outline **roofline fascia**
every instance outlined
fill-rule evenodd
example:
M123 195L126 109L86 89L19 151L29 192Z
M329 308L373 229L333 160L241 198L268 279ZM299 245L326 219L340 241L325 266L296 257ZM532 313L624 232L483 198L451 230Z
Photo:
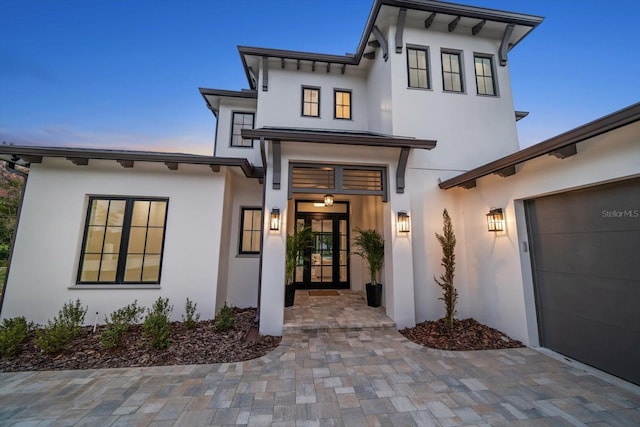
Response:
M12 155L20 158L27 157L77 158L91 160L125 160L143 162L162 162L200 165L240 167L246 176L253 178L259 178L260 168L255 168L247 159L207 156L192 154L174 153L128 151L90 149L83 149L68 147L42 147L7 145L0 145L0 154Z
M243 137L254 139L258 139L262 138L270 140L316 143L322 143L346 145L372 146L397 147L401 148L405 147L430 150L436 147L438 141L432 140L426 140L410 138L389 137L370 135L353 135L345 133L336 133L332 134L300 131L286 131L261 128L263 129L243 129L241 132Z
M513 166L555 151L570 145L576 144L605 133L635 122L640 121L640 102L630 106L551 138L537 144L491 162L440 183L439 188L446 190L458 186L496 172L508 167Z
M198 88L201 95L205 101L207 106L212 112L217 119L217 114L215 109L209 102L206 95L215 96L235 98L252 99L257 99L257 91L254 90L238 91L219 89L202 88Z

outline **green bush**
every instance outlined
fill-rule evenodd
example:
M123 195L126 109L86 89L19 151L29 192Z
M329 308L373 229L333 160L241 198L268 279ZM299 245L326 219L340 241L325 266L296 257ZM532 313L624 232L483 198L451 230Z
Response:
M24 317L16 317L8 319L4 319L0 327L0 355L5 356L10 356L16 353L20 344L24 341L29 332L33 327L32 323L28 323Z
M195 303L188 298L186 300L185 313L182 317L183 322L188 329L195 329L200 318L200 314L196 312L197 308L197 303Z
M134 303L130 304L111 313L109 318L105 317L105 322L106 326L101 334L100 339L102 346L109 349L120 346L125 335L131 325L139 322L141 317L144 313L145 309L137 306L137 299Z
M149 340L149 345L154 349L161 349L168 348L170 343L170 323L169 319L174 307L169 305L169 299L159 297L153 304L152 309L148 309L144 322L143 329L145 337Z
M228 306L227 306L226 301L224 305L220 310L214 321L214 325L217 330L223 332L227 331L233 327L235 323L235 316L233 308Z
M4 261L8 260L10 253L10 246L7 244L0 244L0 260Z
M79 298L75 302L71 301L65 303L57 316L53 321L49 320L47 324L43 329L38 331L35 341L36 346L48 353L57 353L65 349L69 343L79 332L84 320L88 307L83 308Z

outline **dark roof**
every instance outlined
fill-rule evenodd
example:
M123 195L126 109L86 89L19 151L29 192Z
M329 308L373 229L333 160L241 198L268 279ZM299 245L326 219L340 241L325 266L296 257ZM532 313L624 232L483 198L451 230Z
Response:
M348 145L392 147L425 149L430 150L436 147L437 141L405 137L381 135L369 132L355 132L332 130L315 130L292 128L261 128L259 129L242 129L241 133L243 138L254 139L264 138L268 140L290 141Z
M24 164L39 163L46 157L66 158L79 165L79 161L98 160L114 160L123 163L128 162L131 168L131 162L153 162L164 163L168 165L187 164L207 165L214 169L222 166L239 167L247 177L262 178L264 169L254 167L247 159L218 157L180 153L169 153L145 151L115 150L105 149L57 147L21 146L13 145L0 145L0 157L8 161Z
M468 184L484 176L495 173L546 154L551 154L588 139L640 120L640 102L593 121L547 140L476 168L453 178L444 181L439 184L440 189L449 189L457 186L466 187L473 187Z
M217 118L217 113L219 108L220 98L225 97L247 99L257 99L257 91L244 89L240 91L236 91L219 89L199 88L199 90L208 107Z
M255 89L255 84L252 80L247 61L247 57L264 57L316 62L341 65L358 65L364 54L372 34L373 29L383 6L394 8L413 10L433 14L437 14L449 17L458 17L474 20L474 24L486 21L508 25L512 24L522 29L514 32L509 43L509 50L523 39L527 34L541 23L544 18L537 16L479 7L429 0L374 0L369 16L355 54L335 55L245 46L238 46L244 69L251 88Z

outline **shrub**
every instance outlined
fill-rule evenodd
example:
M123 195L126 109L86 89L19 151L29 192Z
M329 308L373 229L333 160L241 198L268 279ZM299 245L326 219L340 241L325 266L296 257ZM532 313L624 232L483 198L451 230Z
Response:
M196 312L197 308L197 303L195 303L188 298L186 300L185 313L182 317L183 322L188 329L195 329L200 318L200 314Z
M446 208L443 212L443 235L436 233L436 237L442 247L443 255L441 259L441 264L445 271L439 278L433 278L442 289L443 293L439 299L444 302L446 311L445 320L445 325L450 332L453 327L454 317L456 313L456 306L458 293L453 283L455 268L455 255L454 251L456 243L456 239L450 217Z
M147 315L145 318L143 328L145 337L149 340L149 345L154 349L161 349L168 348L170 343L170 323L169 319L174 307L169 305L169 299L159 297L154 303L151 309L147 309Z
M17 353L18 347L24 340L33 327L33 323L28 323L24 317L15 317L8 319L4 319L0 327L0 355L5 356L10 356Z
M104 330L101 334L100 339L102 346L108 349L116 347L121 345L123 339L131 324L138 323L145 310L144 307L138 307L136 299L134 303L130 304L111 313L109 318L105 317L106 328Z
M10 246L7 244L0 244L0 260L8 260L10 253Z
M79 298L75 302L71 301L63 305L57 316L53 321L49 320L48 323L42 330L38 331L35 341L36 346L48 353L57 353L65 349L69 343L79 332L84 320L88 307L83 308Z
M233 308L229 307L225 302L224 306L220 310L214 321L214 325L217 330L223 332L227 331L233 327L235 323L235 316Z

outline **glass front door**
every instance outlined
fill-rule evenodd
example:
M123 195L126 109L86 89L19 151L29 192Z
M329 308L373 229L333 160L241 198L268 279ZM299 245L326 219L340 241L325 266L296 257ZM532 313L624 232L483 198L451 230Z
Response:
M313 234L312 247L305 253L304 260L298 267L296 271L296 287L302 289L349 289L349 230L347 213L338 213L298 212L296 216L296 223L300 226L310 227Z

